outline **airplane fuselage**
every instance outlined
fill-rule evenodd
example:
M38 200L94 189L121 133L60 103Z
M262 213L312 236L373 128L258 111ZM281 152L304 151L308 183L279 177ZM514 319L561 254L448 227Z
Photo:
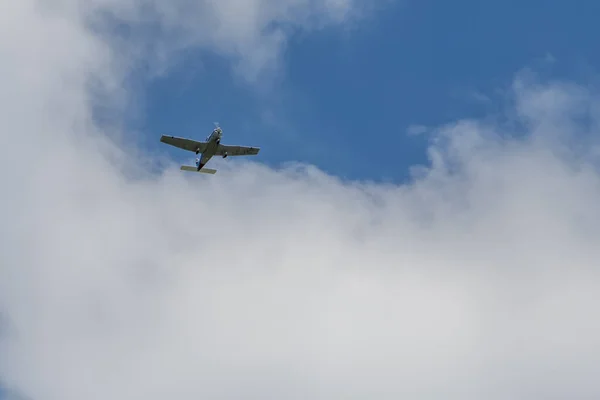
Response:
M200 158L196 159L196 164L197 170L200 170L216 153L219 147L222 135L222 131L220 128L216 128L206 139L207 143L206 147Z

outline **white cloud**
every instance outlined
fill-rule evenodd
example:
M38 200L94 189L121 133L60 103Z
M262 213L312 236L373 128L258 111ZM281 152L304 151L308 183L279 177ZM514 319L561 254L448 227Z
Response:
M111 134L91 121L89 78L94 77L115 91L129 66L113 45L85 29L76 15L90 16L100 8L111 9L130 21L144 18L142 2L78 3L64 1L45 8L28 1L13 2L0 13L1 111L4 144L0 165L3 183L0 265L0 314L4 321L0 345L0 376L5 385L35 400L162 398L399 399L499 399L598 398L597 372L600 362L600 323L593 317L599 300L600 178L596 169L593 148L567 150L561 143L577 141L581 106L589 111L587 128L597 126L597 94L577 86L527 84L515 86L516 110L531 134L527 139L508 140L504 129L469 120L443 128L430 150L432 167L412 185L394 186L347 184L314 169L274 171L259 165L227 163L215 178L185 177L174 166L159 177L125 178L138 160L125 158L106 138ZM249 11L238 25L239 33L205 38L205 44L232 41L232 52L244 48L237 35L259 48L264 45L258 27L271 20L291 18L290 8L280 6L267 17ZM179 18L188 14L184 2L145 4L155 6L162 24L176 32ZM182 23L184 34L193 28L193 12ZM315 3L292 3L307 12Z
M160 1L152 0L103 0L83 1L69 0L77 5L82 14L102 30L115 32L115 21L127 24L127 42L120 41L122 53L132 56L155 58L154 66L158 71L171 64L171 58L180 50L195 46L200 46L235 60L235 70L248 80L255 81L266 73L270 76L278 70L281 54L285 49L289 35L296 29L314 29L333 24L347 24L367 15L384 0L369 2L362 0L208 0L201 1L187 0ZM123 36L122 32L115 35L120 40Z

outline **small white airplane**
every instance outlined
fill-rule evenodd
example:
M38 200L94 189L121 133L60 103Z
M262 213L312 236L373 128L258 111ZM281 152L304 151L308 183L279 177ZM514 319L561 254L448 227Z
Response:
M193 151L197 154L202 153L201 157L196 158L196 167L188 166L181 166L181 170L199 172L211 174L217 173L215 169L203 168L210 159L214 156L221 156L225 158L229 156L236 156L257 155L261 148L253 147L224 145L220 144L222 136L222 129L215 123L216 127L207 138L205 142L165 135L161 135L161 142L189 151Z

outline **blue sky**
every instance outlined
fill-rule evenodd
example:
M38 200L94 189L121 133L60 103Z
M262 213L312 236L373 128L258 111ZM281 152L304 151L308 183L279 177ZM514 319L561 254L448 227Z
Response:
M405 134L411 125L436 125L461 118L481 115L498 107L495 91L507 88L516 73L524 67L531 67L547 78L585 79L595 72L600 61L595 42L599 29L595 21L600 12L600 3L592 0L580 0L576 2L534 0L483 2L476 0L447 1L435 0L396 2L349 31L333 28L293 37L285 51L283 73L266 95L232 77L228 60L209 54L191 54L167 75L146 88L143 120L138 127L146 134L147 145L154 149L161 133L204 139L212 127L213 121L219 121L224 130L226 143L261 146L263 150L257 159L272 166L293 160L313 164L328 172L345 178L400 181L406 179L410 165L426 162L426 135L413 136ZM176 150L164 149L175 158L183 160L190 157Z

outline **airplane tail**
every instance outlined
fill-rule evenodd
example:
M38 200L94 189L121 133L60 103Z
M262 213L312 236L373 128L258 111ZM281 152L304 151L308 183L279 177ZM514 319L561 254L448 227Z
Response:
M184 171L197 172L201 173L214 174L216 173L216 169L204 168L197 170L197 167L191 166L182 165L180 169Z

